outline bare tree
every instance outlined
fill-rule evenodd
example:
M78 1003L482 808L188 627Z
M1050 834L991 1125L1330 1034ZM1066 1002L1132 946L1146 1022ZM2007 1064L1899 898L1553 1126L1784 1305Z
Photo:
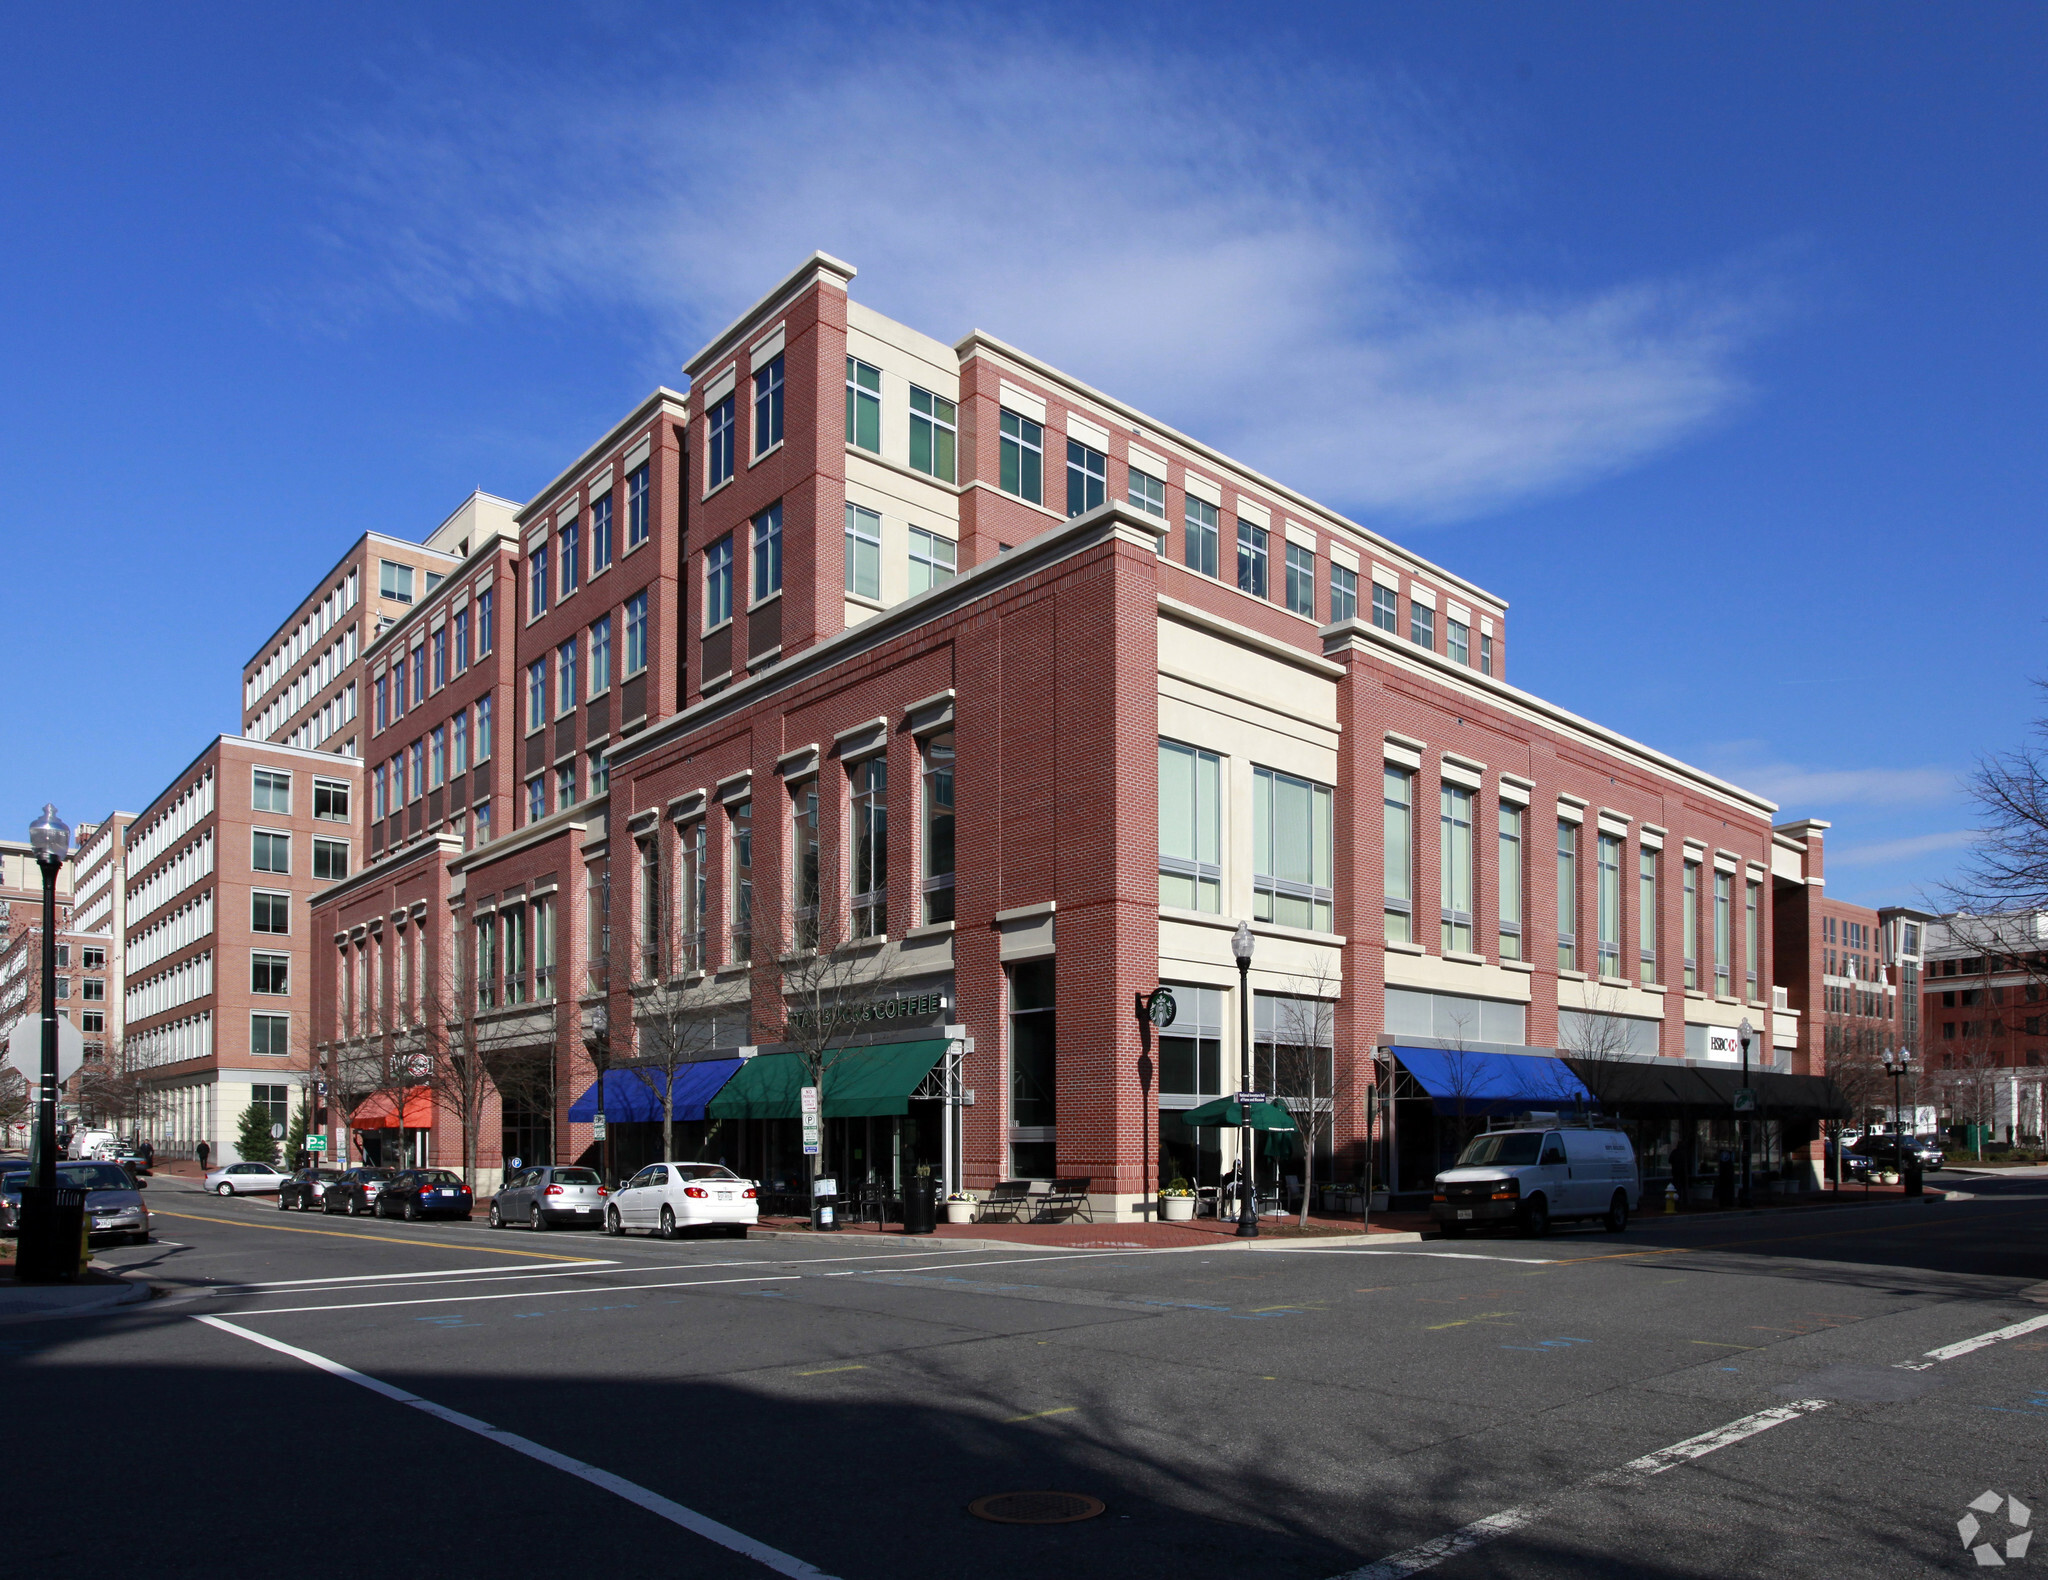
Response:
M1985 919L2048 910L2048 715L2033 720L2027 740L2014 750L1982 756L1964 783L1981 819L1978 835L1956 879L1941 890L1948 903L1942 908ZM2035 681L2036 688L2048 694L2048 682Z
M100 1058L87 1060L81 1067L77 1078L76 1094L82 1115L111 1125L129 1125L139 1116L144 1103L144 1082L142 1073L126 1040L116 1040L106 1046Z
M1348 1070L1340 1076L1334 1056L1335 1002L1342 988L1334 960L1319 952L1300 973L1287 977L1285 994L1273 998L1269 1048L1261 1050L1261 1060L1270 1060L1270 1091L1295 1120L1303 1151L1301 1225L1306 1226L1315 1191L1315 1160L1322 1140L1333 1135L1340 1104L1340 1083L1349 1097L1355 1077Z
M1633 1056L1635 1035L1630 1019L1621 1013L1623 1000L1618 989L1602 985L1590 995L1583 1009L1559 1009L1559 1052L1581 1062L1577 1073L1601 1105L1610 1109L1615 1101L1620 1067L1638 1062ZM1579 1095L1574 1087L1558 1095L1564 1100L1574 1100Z
M462 951L445 949L413 1006L416 1020L401 1038L401 1059L417 1086L425 1086L431 1105L454 1120L459 1132L464 1180L474 1189L481 1136L485 1119L498 1092L495 1076L482 1048L475 998L462 967Z

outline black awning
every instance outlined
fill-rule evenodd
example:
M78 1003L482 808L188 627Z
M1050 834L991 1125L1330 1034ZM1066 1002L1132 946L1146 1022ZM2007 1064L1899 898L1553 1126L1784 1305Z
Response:
M1735 1093L1744 1085L1741 1069L1693 1067L1668 1059L1634 1061L1589 1059L1565 1055L1562 1060L1585 1084L1608 1114L1632 1118L1699 1118L1732 1116ZM1748 1083L1757 1091L1761 1117L1819 1120L1851 1118L1852 1110L1828 1078L1752 1070Z

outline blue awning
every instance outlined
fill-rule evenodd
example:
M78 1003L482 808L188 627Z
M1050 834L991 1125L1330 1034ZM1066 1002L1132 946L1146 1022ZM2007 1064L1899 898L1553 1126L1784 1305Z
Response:
M1390 1052L1432 1098L1435 1111L1443 1115L1503 1115L1535 1110L1599 1106L1589 1090L1562 1060L1548 1055L1394 1046Z
M659 1122L662 1118L661 1088L665 1073L657 1068L630 1068L607 1071L599 1084L594 1082L570 1107L570 1121L586 1123L596 1118L599 1107L599 1091L602 1084L606 1122ZM736 1057L690 1063L674 1073L672 1093L675 1120L704 1120L706 1105L745 1062Z

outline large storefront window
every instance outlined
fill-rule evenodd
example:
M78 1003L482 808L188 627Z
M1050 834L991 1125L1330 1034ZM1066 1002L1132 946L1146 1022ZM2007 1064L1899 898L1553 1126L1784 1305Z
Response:
M1054 960L1047 959L1013 965L1010 969L1010 1018L1011 1176L1017 1179L1053 1178L1056 1170L1056 1033Z
M1186 1109L1225 1092L1223 1046L1227 1016L1232 1010L1232 995L1221 990L1190 985L1172 985L1177 1007L1174 1023L1159 1035L1158 1124L1160 1184L1182 1179L1193 1185L1215 1185L1221 1177L1220 1154L1222 1131L1216 1128L1194 1130L1180 1118Z

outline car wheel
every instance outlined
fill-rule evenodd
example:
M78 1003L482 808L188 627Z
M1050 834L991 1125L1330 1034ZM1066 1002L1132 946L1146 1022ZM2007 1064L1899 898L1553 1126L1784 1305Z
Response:
M287 1212L293 1209L290 1202L280 1191L278 1202L278 1210Z
M607 1234L613 1236L623 1236L625 1232L624 1227L616 1208L607 1209L605 1228Z
M1605 1227L1608 1233L1621 1233L1626 1229L1629 1216L1628 1202L1624 1192L1616 1191L1605 1217Z
M501 1229L505 1226L498 1206L494 1200L488 1216L489 1226L494 1229Z
M1550 1217L1546 1200L1539 1194L1523 1204L1521 1216L1523 1233L1530 1238L1543 1238L1549 1231Z
M677 1235L677 1226L672 1208L665 1205L661 1211L659 1225L659 1236L664 1240L674 1240Z
M224 1181L216 1187L216 1194L224 1198L233 1197L235 1188L229 1183Z
M530 1228L535 1232L544 1232L548 1227L547 1221L540 1206L536 1203L531 1207L529 1218Z
M417 1222L421 1215L417 1200L409 1197L405 1202L402 1209L402 1216L406 1222Z

